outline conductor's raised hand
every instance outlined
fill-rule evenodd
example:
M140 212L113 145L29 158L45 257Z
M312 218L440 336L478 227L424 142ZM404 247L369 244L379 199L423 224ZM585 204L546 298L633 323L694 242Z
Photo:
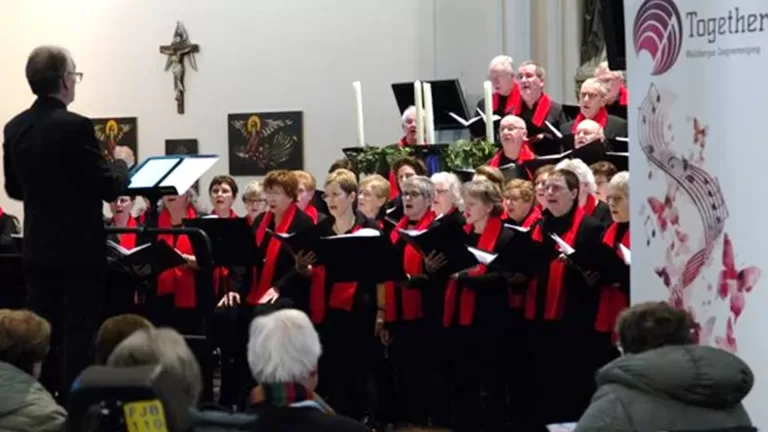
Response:
M428 273L433 274L440 270L447 262L445 255L442 253L437 253L433 251L424 258L425 269Z
M312 266L316 261L316 256L313 252L299 251L295 256L295 268L298 273L304 276L310 276L312 271Z

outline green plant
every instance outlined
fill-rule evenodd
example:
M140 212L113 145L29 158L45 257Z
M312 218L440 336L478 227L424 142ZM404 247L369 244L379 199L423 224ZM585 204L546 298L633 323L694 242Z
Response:
M445 158L445 162L448 168L453 170L464 169L473 169L488 162L494 155L498 151L498 147L494 144L486 141L479 140L475 141L469 140L460 140L451 144L448 150Z
M357 148L355 152L347 154L347 157L352 160L359 172L368 174L379 173L385 173L389 171L391 165L400 157L406 155L410 155L412 151L407 147L400 147L396 144L380 147L369 146L361 148Z

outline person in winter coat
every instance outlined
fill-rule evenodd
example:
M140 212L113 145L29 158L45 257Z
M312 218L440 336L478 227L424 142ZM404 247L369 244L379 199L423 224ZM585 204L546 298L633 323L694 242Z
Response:
M729 352L711 347L697 345L696 325L689 314L664 302L650 302L636 305L624 311L620 316L617 327L622 356L603 367L597 374L597 389L589 407L578 422L575 432L654 432L670 430L716 430L723 428L752 426L751 421L742 403L754 384L754 375L746 363Z
M67 418L67 412L55 402L53 397L38 381L42 363L49 351L51 330L50 324L44 319L28 310L20 310L0 309L0 396L0 432L52 432L62 430Z

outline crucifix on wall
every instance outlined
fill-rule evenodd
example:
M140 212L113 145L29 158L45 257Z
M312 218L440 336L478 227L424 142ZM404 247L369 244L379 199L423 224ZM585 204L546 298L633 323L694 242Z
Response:
M184 95L185 91L184 82L185 67L184 60L188 59L189 65L193 70L197 70L195 58L194 54L199 52L199 45L191 43L185 28L181 22L177 22L172 41L170 45L160 46L160 53L168 57L166 62L165 71L171 70L174 81L175 99L177 103L177 111L180 115L184 113Z

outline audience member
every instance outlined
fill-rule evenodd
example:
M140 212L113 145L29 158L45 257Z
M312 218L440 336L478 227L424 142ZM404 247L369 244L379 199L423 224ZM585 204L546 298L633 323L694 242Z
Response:
M67 419L67 412L55 402L53 397L38 381L42 364L50 348L51 326L47 321L31 311L2 309L0 313L0 393L0 431L29 432L61 431Z
M751 421L741 402L750 391L754 383L754 377L748 365L733 354L717 348L698 345L694 335L694 322L689 314L664 302L650 302L632 306L620 315L617 326L622 356L602 368L597 375L598 390L576 428L576 432L628 432L632 431L649 432L675 430L711 430L730 427L751 426Z
M103 322L96 336L95 357L95 364L100 365L104 365L114 349L124 340L136 331L154 329L153 324L143 317L133 314L124 314L109 318Z

